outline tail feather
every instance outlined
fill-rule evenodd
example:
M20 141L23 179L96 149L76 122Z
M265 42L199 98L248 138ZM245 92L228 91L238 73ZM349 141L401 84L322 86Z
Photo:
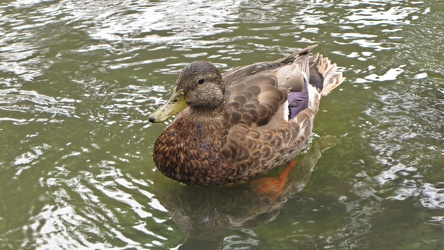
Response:
M321 54L317 54L310 57L310 83L317 88L319 93L323 96L328 94L345 80L345 77L342 76L342 72L337 72L337 67L336 63L332 64L330 60L326 57L324 58Z

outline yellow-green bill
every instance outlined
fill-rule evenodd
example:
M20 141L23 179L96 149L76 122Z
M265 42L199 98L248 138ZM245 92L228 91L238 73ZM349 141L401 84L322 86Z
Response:
M184 91L182 90L176 91L176 87L172 90L172 94L169 100L162 106L149 115L149 121L153 123L163 122L172 116L176 114L185 108L187 105L185 101L184 95Z

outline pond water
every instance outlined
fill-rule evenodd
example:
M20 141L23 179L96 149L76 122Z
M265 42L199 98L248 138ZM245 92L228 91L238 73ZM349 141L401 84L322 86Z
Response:
M374 0L300 1L197 0L155 1L129 0L123 1L17 0L2 2L0 9L0 249L444 249L444 25L444 0L411 0L380 1ZM314 51L322 53L338 64L347 78L341 87L322 100L314 129L315 137L308 152L298 156L282 197L270 202L249 189L248 183L232 187L204 188L188 187L168 179L157 171L151 156L154 141L168 124L148 124L148 114L165 101L182 67L195 60L210 60L223 71L236 66L277 59L295 50L313 44L320 44ZM270 171L266 176L277 176L283 167Z

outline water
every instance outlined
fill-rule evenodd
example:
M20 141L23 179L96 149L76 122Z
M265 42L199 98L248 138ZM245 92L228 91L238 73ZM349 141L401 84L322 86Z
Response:
M17 0L0 4L0 248L5 249L299 249L441 249L444 245L444 151L443 147L444 77L443 55L444 31L442 24L444 4L439 0L417 1L191 1L61 1ZM272 203L252 192L248 184L227 188L196 188L183 186L162 176L155 168L151 154L154 141L167 125L149 125L146 116L167 98L178 73L185 64L197 60L210 60L222 70L259 61L274 60L292 51L315 43L319 45L314 52L321 52L339 65L347 79L341 87L323 100L313 131L317 134L308 153L299 156L283 196ZM266 175L277 176L283 168L278 168Z

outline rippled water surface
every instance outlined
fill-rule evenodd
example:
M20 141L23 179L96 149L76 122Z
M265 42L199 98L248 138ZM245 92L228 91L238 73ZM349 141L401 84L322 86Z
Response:
M0 249L349 249L444 249L444 55L443 0L409 1L321 1L193 1L85 1L18 0L2 2L0 9ZM151 155L154 141L167 125L149 125L146 116L167 98L178 73L185 64L197 60L210 60L223 71L232 67L279 58L288 53L311 44L320 44L313 52L321 52L339 65L347 79L340 88L322 100L314 131L317 135L308 151L297 158L297 166L292 172L282 197L273 201L257 195L248 184L221 188L196 188L184 186L166 178L156 170ZM277 176L283 168L277 168L266 175Z

